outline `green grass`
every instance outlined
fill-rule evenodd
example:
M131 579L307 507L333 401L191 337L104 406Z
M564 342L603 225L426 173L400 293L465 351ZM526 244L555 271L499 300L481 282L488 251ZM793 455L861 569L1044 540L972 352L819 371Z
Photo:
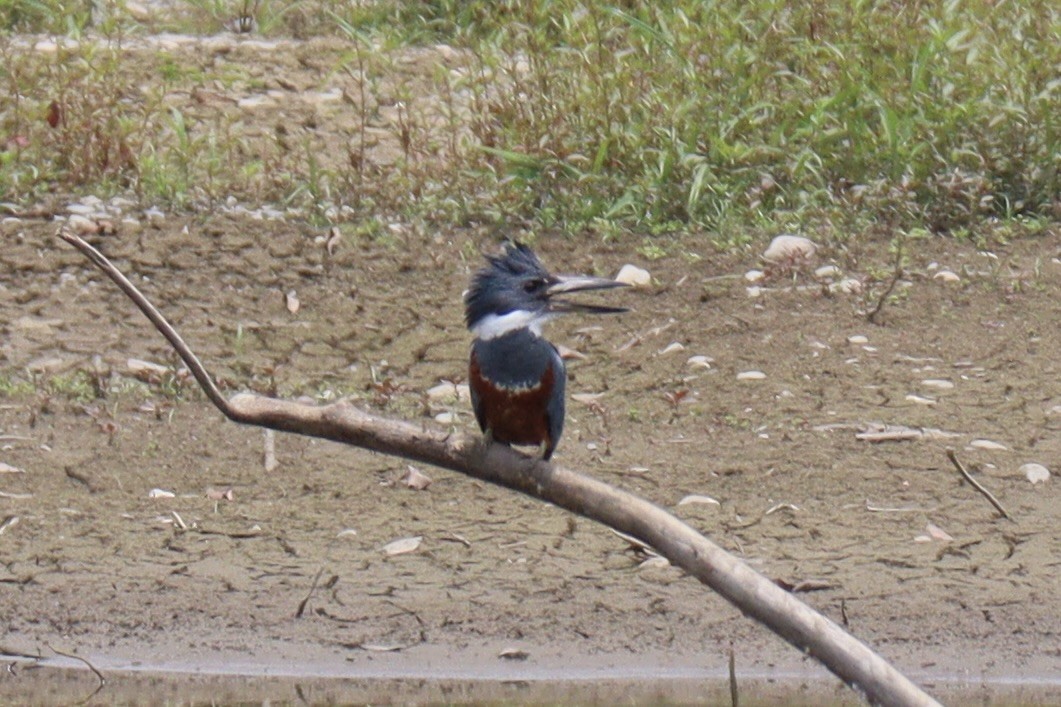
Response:
M103 26L93 28L87 2L64 14L52 0L0 0L0 196L6 201L27 201L46 190L126 190L179 207L226 197L296 204L318 221L334 220L330 206L347 205L346 221L373 218L417 219L441 226L478 222L523 223L532 228L590 229L603 238L707 231L720 244L740 243L750 230L807 229L824 222L835 232L877 227L965 233L989 219L1057 220L1061 209L1059 117L1061 113L1061 9L1052 1L990 2L983 0L891 4L821 0L798 4L771 0L606 5L562 0L527 2L261 2L189 0L158 25L171 31L216 32L238 15L252 13L266 36L336 36L349 41L350 51L335 61L334 72L360 75L366 99L400 99L401 159L382 167L365 164L355 146L349 155L326 155L308 141L285 151L272 144L251 142L226 120L187 116L150 96L132 96L123 81L123 54L82 44L50 62L15 48L10 32L101 33L113 38L144 31L112 5ZM400 57L407 47L446 43L466 53L462 73L441 69L414 85L402 71ZM205 76L161 58L162 90L238 78ZM66 110L60 135L44 131L41 118L56 95ZM425 127L441 114L443 127Z

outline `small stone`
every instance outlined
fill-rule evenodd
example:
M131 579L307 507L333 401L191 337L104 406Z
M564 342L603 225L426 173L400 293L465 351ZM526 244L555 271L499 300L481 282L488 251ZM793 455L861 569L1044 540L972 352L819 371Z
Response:
M921 381L922 386L943 390L952 389L954 388L954 383L948 380L942 379L926 379Z
M758 380L762 380L767 377L764 372L756 370L749 371L745 371L738 373L736 377L738 381Z
M399 539L391 542L384 546L381 550L385 555L392 556L414 552L418 549L422 542L422 536L416 536Z
M744 279L745 281L753 284L758 283L763 280L765 273L761 270L753 269L748 271L744 275Z
M694 355L687 360L687 365L693 368L702 368L709 369L713 360L711 357L704 355Z
M99 226L92 220L82 215L74 214L68 218L66 226L77 235L91 235L99 232Z
M862 292L863 288L862 282L853 278L845 278L837 282L829 285L829 291L833 293L848 294L858 294Z
M680 506L692 504L706 504L720 506L720 502L716 499L705 495L692 494L684 497L679 501L677 505Z
M906 401L928 406L933 406L937 404L937 401L933 399L920 396L913 394L908 394L905 398Z
M841 275L841 270L835 265L825 265L818 268L814 271L814 276L817 278L822 279L838 277Z
M864 335L852 335L847 338L848 343L855 345L863 345L868 343L868 338Z
M143 212L144 218L150 223L154 225L159 225L165 221L165 213L156 207L152 207Z
M175 498L175 493L170 491L158 488L152 488L148 494L148 498L153 499L166 499Z
M1050 472L1044 465L1037 463L1025 463L1018 469L1033 485L1047 481L1050 477Z
M460 420L457 412L447 411L439 413L434 416L434 420L440 424L447 425L455 424Z
M427 395L428 399L434 402L445 403L451 403L458 402L469 397L467 390L467 386L460 386L448 381L444 381L439 384L427 390Z
M983 450L996 451L1007 450L1007 447L997 442L985 439L977 439L971 441L969 445L971 448Z
M684 350L685 346L678 342L672 342L664 348L658 351L658 355L665 355L676 352Z
M407 470L400 481L406 486L415 490L423 490L428 488L433 481L431 478L412 465L407 465Z
M948 270L940 270L933 275L933 279L942 281L943 282L960 282L960 278L955 272Z
M625 264L620 269L618 273L615 277L616 281L635 287L648 287L651 283L651 276L648 271L631 264Z
M783 234L774 238L762 256L764 260L773 263L787 261L803 260L811 257L817 252L817 245L809 239L801 236Z

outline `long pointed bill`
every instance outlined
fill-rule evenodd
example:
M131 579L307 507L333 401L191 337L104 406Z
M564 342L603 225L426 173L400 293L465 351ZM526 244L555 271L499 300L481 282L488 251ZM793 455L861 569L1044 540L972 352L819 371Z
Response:
M627 284L610 279L587 276L557 276L557 281L548 288L546 294L551 298L556 295L585 291L609 289L628 286ZM628 312L628 308L588 304L555 299L549 299L549 311L560 313L574 312L604 314Z

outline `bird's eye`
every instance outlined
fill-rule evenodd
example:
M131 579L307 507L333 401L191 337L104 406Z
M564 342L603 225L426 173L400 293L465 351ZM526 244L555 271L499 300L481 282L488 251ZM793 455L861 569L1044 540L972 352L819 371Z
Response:
M535 279L529 280L524 283L524 290L528 293L535 293L541 290L546 284L544 279L536 278Z

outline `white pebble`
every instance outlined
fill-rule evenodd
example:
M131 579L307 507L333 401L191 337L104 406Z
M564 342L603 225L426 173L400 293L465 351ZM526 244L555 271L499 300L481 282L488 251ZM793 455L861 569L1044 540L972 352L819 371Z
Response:
M159 488L155 488L148 492L148 497L152 499L165 499L174 498L175 494L171 491L165 490Z
M68 213L86 216L93 213L97 210L96 207L82 203L72 203L67 206Z
M969 446L975 449L998 451L996 450L1007 450L1007 447L995 441L984 439L977 439L970 442Z
M1025 463L1018 470L1033 484L1047 481L1050 476L1050 472L1044 465L1036 463Z
M829 285L829 291L834 293L847 294L857 294L862 292L863 288L862 282L853 278L845 278L837 282Z
M820 279L837 277L841 274L841 270L836 265L825 265L816 269L814 272L815 277Z
M767 262L776 262L809 258L815 254L818 246L806 237L784 234L774 238L762 256Z
M748 282L754 284L760 282L764 277L764 272L761 270L753 269L748 271L744 275L744 279Z
M954 383L948 380L942 379L926 379L921 381L921 385L926 387L944 390L954 388Z
M694 355L687 360L687 365L694 368L702 368L709 369L713 360L711 357L704 355Z
M658 355L665 355L679 351L684 350L685 346L678 342L672 342L667 346L659 351L658 350Z
M651 274L646 270L630 264L623 265L614 279L619 282L635 287L648 287L651 283Z
M933 279L939 280L945 282L959 282L960 278L957 274L949 270L941 270L934 274Z
M908 394L905 398L906 401L912 402L918 404L929 406L936 405L937 401L933 399L912 394Z
M850 335L847 340L849 344L856 345L863 345L868 343L868 338L864 335Z
M737 374L736 378L741 381L748 380L762 380L767 377L764 372L756 370L749 371L744 371Z

